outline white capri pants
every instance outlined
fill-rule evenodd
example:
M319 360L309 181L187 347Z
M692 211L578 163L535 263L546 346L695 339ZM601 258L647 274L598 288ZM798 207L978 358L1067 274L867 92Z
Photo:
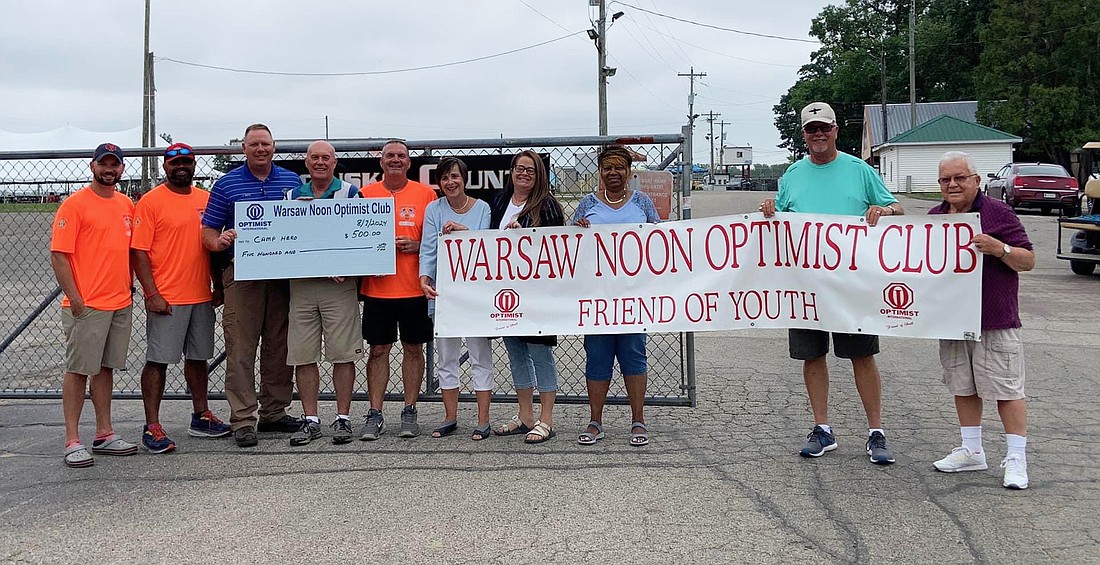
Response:
M472 371L473 390L478 391L493 391L492 350L491 339L483 337L466 337L436 338L436 348L438 359L439 386L443 390L456 389L460 387L460 381L461 369L459 363L462 341L465 339Z

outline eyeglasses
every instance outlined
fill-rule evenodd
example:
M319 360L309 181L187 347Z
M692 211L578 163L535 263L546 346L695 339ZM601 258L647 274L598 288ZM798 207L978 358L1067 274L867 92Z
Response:
M970 178L979 175L975 174L970 174L966 175L957 175L949 177L941 177L936 180L942 186L948 186L953 183L958 185L962 184Z
M536 169L533 167L529 167L521 165L514 165L512 170L516 173L523 173L533 175L536 173Z
M811 124L806 124L808 125L803 126L803 131L808 134L814 134L822 132L828 132L832 130L834 126L831 124L819 124L815 125Z
M192 155L193 151L189 148L177 148L165 152L165 157L172 158L183 155L184 156Z

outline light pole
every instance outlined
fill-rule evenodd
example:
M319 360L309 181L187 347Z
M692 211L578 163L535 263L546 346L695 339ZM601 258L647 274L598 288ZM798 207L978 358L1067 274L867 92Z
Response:
M598 94L599 116L599 136L607 136L607 78L615 75L617 69L606 66L606 33L611 23L624 15L622 11L614 13L611 18L611 22L607 22L605 0L598 0L598 18L595 23L596 28L587 30L589 37L594 41L598 54Z

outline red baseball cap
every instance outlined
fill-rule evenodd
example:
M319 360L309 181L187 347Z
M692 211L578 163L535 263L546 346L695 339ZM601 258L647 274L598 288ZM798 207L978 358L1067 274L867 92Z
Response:
M189 145L182 143L174 143L167 147L164 155L166 164L167 163L179 158L188 158L194 160L194 151Z

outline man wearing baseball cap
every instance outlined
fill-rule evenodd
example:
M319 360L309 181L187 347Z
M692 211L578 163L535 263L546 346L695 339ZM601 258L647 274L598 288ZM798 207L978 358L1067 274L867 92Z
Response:
M882 215L896 215L904 213L902 207L885 186L878 172L858 158L838 151L836 145L838 131L836 114L829 104L814 101L801 110L802 134L807 147L807 155L789 167L781 178L777 198L765 200L759 208L765 217L771 217L776 211L866 216L868 225L874 226ZM830 333L818 330L789 329L790 357L803 361L803 375L815 423L806 444L799 452L802 457L818 457L838 447L828 419L829 374L826 359L829 349ZM836 357L851 359L857 391L861 398L868 421L868 437L865 448L873 464L890 464L896 460L887 444L881 421L881 378L874 357L879 351L878 335L833 333L831 337Z
M86 467L95 464L92 453L107 455L133 455L138 448L114 433L111 418L111 403L113 391L113 370L125 368L132 321L132 279L129 255L134 206L130 198L114 189L124 170L123 152L116 144L106 143L96 147L90 166L93 182L63 201L54 217L50 248L51 265L64 295L62 302L62 321L66 348L62 395L66 442L63 462L70 467ZM90 453L81 442L78 427L86 392L90 388L92 402L95 412L96 432Z
M136 207L131 256L135 272L143 290L146 311L147 359L141 375L141 387L146 419L142 439L143 446L152 453L165 453L175 449L176 445L166 434L159 421L159 409L164 390L167 366L184 358L184 376L192 395L193 411L188 434L197 437L224 437L231 433L230 427L213 415L208 406L208 361L214 354L215 307L221 303L221 283L211 279L210 256L201 243L201 219L209 198L208 192L192 186L196 164L193 149L184 143L174 143L165 150L163 166L167 180L143 195Z

